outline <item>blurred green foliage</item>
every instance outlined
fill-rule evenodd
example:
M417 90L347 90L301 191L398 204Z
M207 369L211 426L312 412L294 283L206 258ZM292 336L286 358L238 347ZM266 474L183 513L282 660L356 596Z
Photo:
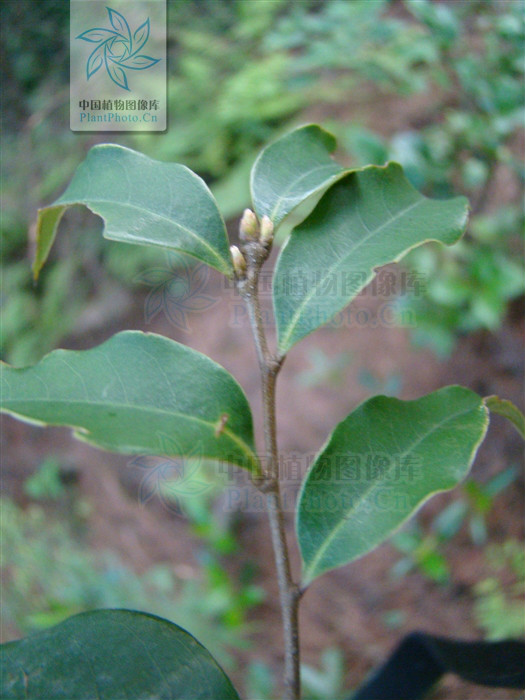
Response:
M405 555L395 563L391 570L391 574L394 579L402 578L415 569L425 577L438 584L447 584L450 580L450 568L445 556L439 549L440 539L435 533L426 534L416 521L408 527L392 537L391 542L396 549Z
M305 694L305 700L330 700L344 696L344 685L345 669L344 656L342 651L336 647L331 647L323 651L320 656L320 668L316 668L305 664L301 665L301 679Z
M474 613L477 623L484 633L487 639L496 640L511 638L523 638L525 634L525 614L524 610L525 596L525 551L522 544L515 540L508 540L501 544L488 546L486 550L486 560L494 575L476 584L474 591L476 598Z
M6 357L15 365L23 365L40 356L43 350L50 350L71 328L79 311L82 294L73 295L73 305L69 306L66 302L73 280L74 260L70 259L52 267L37 291L32 286L31 271L25 261L21 260L14 262L3 271L2 310L2 348Z
M519 198L525 172L517 149L523 120L523 62L524 20L520 3L510 0L437 3L424 0L291 1L195 0L168 3L170 127L166 133L111 134L111 139L160 159L183 162L208 179L226 217L233 217L248 203L248 173L259 147L314 107L316 115L329 116L342 145L358 164L381 163L390 158L401 162L415 186L438 198L464 191L474 205L469 235L451 251L429 245L412 253L408 263L427 275L424 294L399 300L417 313L418 325L413 334L417 342L430 342L441 353L451 352L457 333L498 328L509 302L525 290L519 233L523 226L523 211ZM40 2L1 3L3 26L2 67L5 90L3 117L2 215L3 265L7 269L2 300L4 319L3 358L15 364L30 364L78 326L82 307L100 302L113 288L107 277L131 287L138 273L159 260L132 246L114 246L100 239L94 224L79 218L79 234L57 245L75 250L76 255L56 254L38 289L33 289L27 269L32 247L25 242L38 205L57 195L90 145L107 139L107 133L73 134L68 127L67 42L67 8L58 0ZM355 122L356 117L366 122L379 93L406 96L418 93L429 97L416 124L385 139ZM56 313L68 298L68 313Z
M306 388L320 387L328 385L332 387L340 386L344 378L345 372L351 363L353 358L351 353L344 351L331 356L329 355L321 348L313 346L307 349L308 368L298 373L293 380L300 386Z
M229 574L214 560L203 561L198 576L183 579L177 576L173 567L167 564L159 564L139 575L111 552L92 550L81 536L90 504L72 497L67 510L55 507L53 513L38 503L22 509L9 499L3 499L0 505L3 525L0 565L3 585L2 606L2 624L4 631L26 633L51 626L76 613L95 608L120 608L139 609L172 620L192 633L226 666L233 667L232 648L247 648L250 628L246 620L247 611L261 600L247 581L233 581ZM26 483L26 492L39 494L40 498L57 500L63 497L63 488L56 476L57 462L52 460L42 464L42 471Z
M175 567L161 563L138 575L113 552L93 550L86 540L86 529L91 510L90 504L79 497L74 474L55 457L47 457L40 465L37 471L24 482L23 491L34 503L23 509L6 497L0 504L3 526L0 565L3 587L3 627L10 632L24 633L51 626L76 613L94 608L117 607L143 610L177 622L213 650L220 662L230 668L234 666L233 649L247 648L253 627L247 621L247 612L264 600L264 592L252 583L256 572L249 561L234 578L224 569L222 557L235 551L239 548L232 522L220 524L214 516L213 501L217 493L216 486L201 496L186 496L184 508L198 543L195 552L195 574L189 578L177 576Z
M24 482L24 493L31 498L37 500L47 500L52 501L57 500L66 495L67 491L62 478L62 468L60 463L55 457L47 457L40 465L36 472Z
M513 483L519 474L517 468L511 466L483 484L473 479L468 479L461 487L462 495L446 506L433 520L427 534L416 520L392 537L391 544L404 555L392 567L391 573L394 578L401 578L413 570L418 570L422 575L439 584L448 584L451 579L451 568L444 551L444 545L448 542L466 525L473 545L482 546L486 544L488 536L486 519L493 508L497 496Z
M396 4L385 0L353 0L353 2L332 2L318 3L314 9L307 3L296 3L287 15L279 19L266 38L266 45L277 51L287 50L293 52L291 70L295 83L316 87L316 100L343 103L347 101L350 90L366 88L365 81L374 82L386 91L405 94L425 88L424 68L436 59L435 50L432 44L425 40L425 29L419 25L394 16Z
M18 2L1 2L0 7L0 23L2 27L2 40L0 44L2 71L2 85L3 93L2 116L3 127L15 131L17 121L29 117L32 111L32 98L44 79L49 80L56 84L65 84L69 75L68 55L69 29L69 5L61 0L47 0L43 3L36 0L18 0Z
M301 667L301 675L302 697L306 700L334 700L334 698L343 698L345 694L344 682L345 674L344 656L342 650L336 647L331 647L323 651L320 656L320 669L303 663ZM255 661L248 666L246 677L246 696L260 700L272 700L276 697L275 684L275 675L270 667L261 662Z
M399 161L415 186L431 196L444 197L463 192L471 201L472 217L467 236L450 250L430 244L413 252L407 259L408 266L427 276L423 295L404 298L401 305L415 309L419 327L412 333L417 342L431 345L444 356L452 350L457 334L484 328L495 331L500 325L509 301L525 292L525 274L522 255L524 220L522 199L525 170L523 166L524 85L525 71L523 49L525 38L525 17L522 3L509 1L496 2L434 3L427 0L405 0L405 7L426 31L422 41L428 45L428 61L423 72L426 92L435 91L430 117L419 128L398 133L386 141L369 130L352 125L343 131L343 141L360 164L385 162L390 159Z
M481 483L473 479L469 479L463 484L461 497L456 499L435 518L432 527L442 541L450 539L466 524L472 543L478 546L486 544L488 538L487 525L486 521L494 505L496 497L516 481L519 471L515 466L511 466L490 479L485 483Z
M274 135L275 129L308 103L308 95L289 81L290 56L284 52L270 51L264 44L264 38L280 13L288 11L293 4L287 0L271 2L228 2L216 0L211 2L169 3L169 38L172 46L169 85L169 110L170 128L165 135L141 133L131 138L133 146L148 153L151 157L184 163L207 179L216 181L241 169L247 170L261 145ZM243 191L231 194L239 204L225 202L226 215L237 212L247 201L248 194L247 183L243 182Z
M198 489L189 489L186 480L165 478L159 485L162 501L168 506L183 514L187 521L190 530L200 541L202 548L198 555L198 559L210 585L210 602L221 615L221 620L225 626L235 628L246 623L246 610L263 602L265 597L264 590L253 583L257 570L256 565L250 560L245 561L237 575L238 586L233 593L232 582L223 565L225 557L239 552L241 547L237 537L238 514L225 507L224 495L228 488L226 474L222 474L217 464L198 459L192 467L191 460L185 460L185 467L191 474L191 482L199 485Z

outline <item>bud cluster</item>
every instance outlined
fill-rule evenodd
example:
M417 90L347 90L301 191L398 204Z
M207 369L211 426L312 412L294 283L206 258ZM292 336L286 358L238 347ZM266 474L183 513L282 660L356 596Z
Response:
M230 247L235 274L239 279L243 279L246 275L248 265L247 260L253 260L260 265L268 256L273 242L274 225L270 218L266 215L262 217L260 222L254 212L247 208L244 211L239 224L239 236L241 243L241 248L234 245Z
M249 242L256 241L268 246L273 240L274 225L270 218L265 214L262 218L260 224L254 212L249 209L245 209L239 225L239 236L241 241Z

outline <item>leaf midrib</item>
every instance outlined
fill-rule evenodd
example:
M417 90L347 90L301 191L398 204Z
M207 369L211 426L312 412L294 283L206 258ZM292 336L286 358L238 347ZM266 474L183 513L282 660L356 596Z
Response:
M186 226L163 215L155 212L145 207L140 207L129 202L123 202L112 200L86 198L79 200L59 200L54 204L58 206L65 205L70 206L81 202L90 208L88 203L101 204L108 204L114 206L121 206L130 208L141 212L145 212L155 218L165 221L171 225L181 229L197 240L207 248L221 263L221 270L227 269L229 275L230 270L227 266L226 261L207 241L194 231ZM149 240L137 237L140 240L148 241ZM169 248L169 244L162 244L164 246Z
M341 529L348 521L352 513L358 509L366 498L371 494L380 482L378 478L371 483L369 488L364 491L356 503L351 506L345 513L345 515L331 531L322 544L313 560L305 570L304 575L305 581L311 580L310 575L314 572L317 565L324 555ZM415 449L422 442L448 422L454 420L460 416L473 412L474 408L470 408L451 415L449 415L437 424L434 424L431 429L414 441L405 451L401 452L399 456L401 459L406 456ZM392 466L387 469L388 474L391 472ZM321 458L325 451L318 457Z
M331 266L327 270L325 275L321 278L312 287L298 306L287 328L287 330L279 344L282 351L287 348L290 339L295 329L304 309L315 295L317 290L327 278L329 278L338 267L343 266L359 247L368 241L380 231L384 228L400 218L408 212L417 206L425 203L426 199L420 199L404 209L400 210L397 214L363 237L354 245L342 259L338 260ZM355 298L355 294L350 298Z
M89 400L42 399L30 399L9 399L5 401L6 411L14 413L24 419L24 414L17 412L16 408L7 408L8 405L25 404L30 403L46 405L52 403L55 405L77 405L102 406L108 409L126 409L135 412L146 412L155 415L167 415L171 417L188 420L208 426L214 434L217 421L208 421L204 419L178 411L162 409L154 406L137 406L132 404L118 403L111 403ZM243 452L249 456L252 461L256 461L253 451L245 441L226 427L221 432L229 437L236 444L240 447ZM54 424L50 422L46 422L47 425L55 425L74 428L84 430L84 426L70 426L63 424Z
M337 163L331 162L312 169L307 172L302 174L299 178L295 179L284 191L279 197L274 207L271 212L270 217L273 221L278 213L283 203L288 199L290 199L289 194L298 184L311 175L321 170L334 167ZM313 190L311 188L306 196L309 196L321 187L324 183L322 183L315 186ZM341 170L333 173L333 176L337 175L345 171L341 166Z

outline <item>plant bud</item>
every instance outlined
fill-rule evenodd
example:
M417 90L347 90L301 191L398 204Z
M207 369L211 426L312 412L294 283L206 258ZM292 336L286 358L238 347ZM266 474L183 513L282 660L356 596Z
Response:
M264 215L261 220L260 239L263 244L270 244L273 240L274 225L270 218L266 215Z
M247 266L246 261L243 255L238 247L234 245L230 246L230 251L232 258L233 262L233 266L237 277L242 278L245 276Z
M258 223L257 218L254 212L248 208L244 210L243 215L240 222L239 229L240 238L243 240L252 239L257 239L258 235Z

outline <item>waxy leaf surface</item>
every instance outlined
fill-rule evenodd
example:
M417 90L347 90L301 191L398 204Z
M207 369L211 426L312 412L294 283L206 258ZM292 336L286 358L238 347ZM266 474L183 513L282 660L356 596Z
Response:
M347 170L333 160L330 155L335 148L336 142L334 137L317 125L308 125L299 128L278 139L263 150L255 161L251 175L251 190L254 209L260 218L265 214L271 219L276 227L287 215L307 198L325 188L345 174Z
M21 640L7 643L0 647L0 695L5 700L116 700L121 698L135 700L240 700L238 695L227 677L207 650L190 634L171 622L149 614L124 610L98 610L77 615L53 627Z
M36 277L45 262L54 240L61 217L68 207L77 204L84 205L104 220L104 234L106 238L133 244L152 245L174 249L195 257L229 276L233 274L225 225L212 195L203 180L183 165L156 161L132 150L117 145L105 144L93 147L77 170L66 191L53 205L39 210L37 225L37 249L33 269Z
M54 350L33 367L19 369L0 364L1 409L23 420L39 424L73 427L75 437L107 450L124 453L178 456L188 455L227 461L254 471L259 467L254 453L251 411L246 398L240 386L226 370L201 353L161 336L133 331L118 333L100 346L84 351Z
M452 244L460 238L467 223L468 203L464 197L440 201L428 199L415 190L406 179L399 164L391 163L386 167L371 166L348 174L325 193L309 217L294 229L277 262L273 285L274 303L280 350L284 354L298 341L328 321L357 295L373 277L376 268L399 259L411 249L429 240Z
M451 385L412 402L379 395L363 403L337 426L309 471L299 497L296 526L302 556L304 583L309 582L324 572L348 563L378 546L434 493L454 488L466 476L488 426L488 412L481 398L466 388Z

